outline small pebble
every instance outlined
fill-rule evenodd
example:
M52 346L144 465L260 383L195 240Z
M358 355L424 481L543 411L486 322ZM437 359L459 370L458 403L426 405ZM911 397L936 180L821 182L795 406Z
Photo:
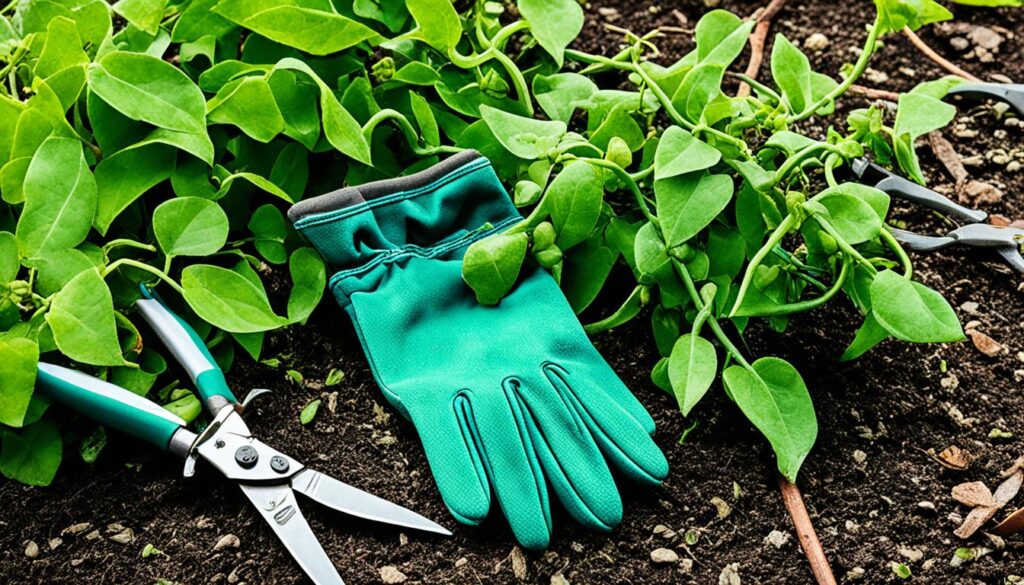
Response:
M550 581L550 585L570 585L570 582L566 578L561 572L557 572L551 576Z
M917 503L917 507L922 510L933 512L937 511L936 510L935 504L929 501L921 501Z
M650 557L653 562L657 564L676 564L679 560L679 556L675 551L667 548L658 548L651 551Z
M459 568L460 567L464 566L468 563L468 559L465 557L460 557L455 563L455 567Z
M964 303L960 307L962 311L969 315L978 315L979 303L973 301L969 301Z
M60 533L63 535L77 535L88 530L91 526L91 524L87 522L73 524L65 529Z
M867 454L860 450L855 450L852 455L853 459L857 464L862 465L866 462L867 458Z
M26 557L34 559L39 555L39 549L38 544L31 540L25 541L25 546L24 553Z
M732 563L723 568L723 569L719 576L718 585L742 585L741 579L738 572L739 568L739 563Z
M804 42L804 48L810 51L822 51L829 47L831 41L824 34L818 33L812 33Z
M226 534L218 539L213 548L214 552L226 548L240 548L240 540L235 534Z
M777 549L780 549L788 543L790 536L787 532L776 530L772 530L764 540L765 544L770 545Z
M382 582L388 585L395 585L403 583L407 580L407 576L395 567L390 565L382 567L379 572Z
M925 553L919 549L902 546L897 548L898 555L899 554L911 562L915 563L923 559Z
M848 580L853 581L861 580L865 577L866 573L865 569L858 566L854 567L846 573L844 580Z
M122 531L117 533L110 537L110 540L122 544L127 544L131 542L134 538L134 534L131 528L124 528Z
M966 38L962 37L952 37L949 42L952 48L958 51L964 51L968 49L970 45L970 43Z
M63 544L63 540L58 537L49 540L48 543L50 550L54 550Z

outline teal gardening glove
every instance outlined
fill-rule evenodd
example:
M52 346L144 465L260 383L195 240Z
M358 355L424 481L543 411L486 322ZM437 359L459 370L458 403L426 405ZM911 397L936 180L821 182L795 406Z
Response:
M593 347L551 275L536 267L525 267L519 283L497 306L482 306L461 278L462 258L470 243L522 220L485 157L468 150L415 175L346 188L296 204L288 217L336 271L328 285L353 322L375 376L389 402L416 426L441 495L459 522L478 525L489 512L492 489L518 541L527 548L544 549L550 541L551 525L548 484L569 513L583 525L607 532L621 521L622 505L608 462L629 478L654 486L668 474L667 460L651 438L654 421Z

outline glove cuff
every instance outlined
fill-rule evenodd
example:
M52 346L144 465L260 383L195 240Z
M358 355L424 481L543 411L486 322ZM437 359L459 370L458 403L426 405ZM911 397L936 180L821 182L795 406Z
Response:
M441 246L448 251L465 239L465 245L495 229L501 229L521 218L487 160L474 150L459 153L427 169L411 175L344 188L297 203L288 212L289 220L321 253L335 271L348 271L403 255L429 256Z

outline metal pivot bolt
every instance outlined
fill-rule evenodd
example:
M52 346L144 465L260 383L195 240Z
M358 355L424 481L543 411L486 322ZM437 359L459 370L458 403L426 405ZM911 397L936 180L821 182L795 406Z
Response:
M257 450L253 447L249 445L245 445L238 448L235 453L235 459L239 466L245 469L250 469L254 467L258 461L259 457Z
M286 473L289 468L289 464L288 460L284 457L276 455L271 458L270 463L271 469L278 473Z

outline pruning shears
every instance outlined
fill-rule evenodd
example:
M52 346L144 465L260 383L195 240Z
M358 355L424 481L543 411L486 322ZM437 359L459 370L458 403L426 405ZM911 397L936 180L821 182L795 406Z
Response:
M1024 116L1024 84L978 82L976 83L965 83L952 87L947 93L951 95L960 95L967 98L980 99L988 98L1003 102L1009 105L1020 115Z
M959 205L943 195L903 177L899 176L864 158L856 158L851 165L852 172L860 182L872 186L889 194L968 222L942 236L930 236L894 228L889 228L896 239L916 251L930 251L958 245L993 249L1017 271L1024 273L1024 255L1020 252L1024 242L1024 229L982 223L989 217L986 212Z
M126 389L77 371L53 364L39 363L38 386L45 394L109 426L144 440L185 459L184 476L191 477L199 460L209 462L226 477L236 482L308 576L316 585L344 585L343 581L302 514L295 496L297 492L329 508L368 520L445 535L452 534L440 525L406 508L368 493L310 468L258 440L250 432L241 415L241 408L227 384L223 373L196 332L143 285L143 298L136 302L139 311L190 376L213 418L209 425L197 435L187 428L185 421L153 402Z

